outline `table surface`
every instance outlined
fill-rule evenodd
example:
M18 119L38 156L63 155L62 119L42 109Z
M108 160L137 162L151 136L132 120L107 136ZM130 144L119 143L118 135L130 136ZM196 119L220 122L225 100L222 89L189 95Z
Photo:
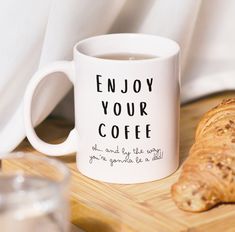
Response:
M224 205L220 205L206 212L200 213L190 213L179 210L175 205L170 196L170 187L177 179L180 172L180 168L171 176L161 180L148 183L129 185L108 184L92 180L82 175L77 171L75 161L75 155L65 157L57 158L67 164L71 170L72 176L70 196L71 202L71 222L86 231L99 232L118 232L122 231L129 232L137 231L146 232L180 232L193 231L197 232L206 231L208 232L235 231L235 205L231 204ZM202 114L212 107L219 103L223 98L230 97L235 97L235 93L228 92L201 99L181 107L181 129L180 134L181 138L180 145L180 160L181 164L187 155L189 149L193 142L195 128ZM55 119L48 119L37 128L38 135L45 140L55 143L62 141L67 135L72 126L71 124L63 120ZM33 149L26 140L16 149L26 152L32 152L38 155L43 155Z

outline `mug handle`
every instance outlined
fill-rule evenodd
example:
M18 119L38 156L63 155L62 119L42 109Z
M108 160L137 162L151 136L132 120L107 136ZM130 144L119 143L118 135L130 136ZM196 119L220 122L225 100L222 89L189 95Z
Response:
M39 138L35 132L33 124L31 115L32 111L32 102L35 90L41 81L48 75L55 72L60 72L64 73L73 84L74 85L75 76L74 65L74 61L59 61L51 64L39 70L34 74L27 87L24 98L24 121L26 133L27 138L35 149L45 154L52 156L60 156L70 154L76 152L77 142L77 133L75 129L76 128L72 129L69 135L65 141L59 144L50 144L45 142Z

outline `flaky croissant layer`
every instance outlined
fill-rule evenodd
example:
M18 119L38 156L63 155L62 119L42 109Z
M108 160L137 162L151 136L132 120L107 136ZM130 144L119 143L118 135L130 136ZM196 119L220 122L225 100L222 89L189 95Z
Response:
M171 191L172 197L178 207L184 210L194 212L201 212L209 209L220 203L235 202L235 98L233 99L226 99L221 104L207 112L202 118L199 123L196 131L195 142L191 148L188 157L183 165L181 174L178 181L172 186Z

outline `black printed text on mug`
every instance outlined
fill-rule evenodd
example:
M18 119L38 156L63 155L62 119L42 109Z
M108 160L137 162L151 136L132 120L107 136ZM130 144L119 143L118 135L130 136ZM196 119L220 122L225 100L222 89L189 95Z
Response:
M126 78L124 81L124 85L119 90L117 87L115 78L107 78L105 83L103 82L102 75L96 75L96 82L97 92L103 93L104 92L114 93L118 91L124 94L128 93L129 91L133 91L133 93L139 93L144 88L146 88L148 92L152 92L153 78L145 78L144 82L136 78L131 85ZM122 129L117 125L113 125L109 126L103 122L99 123L98 132L101 137L106 137L108 133L112 138L116 139L120 137L120 130L123 130L125 139L129 139L131 134L133 134L131 138L140 139L144 137L146 138L150 138L151 126L149 123L144 126L136 125L132 126L128 125L124 125ZM112 114L119 117L123 113L130 117L132 117L138 114L141 116L148 116L147 109L147 102L143 101L139 102L138 104L133 102L128 102L124 105L119 102L116 102L111 105L107 100L101 102L102 111L103 111L104 115Z

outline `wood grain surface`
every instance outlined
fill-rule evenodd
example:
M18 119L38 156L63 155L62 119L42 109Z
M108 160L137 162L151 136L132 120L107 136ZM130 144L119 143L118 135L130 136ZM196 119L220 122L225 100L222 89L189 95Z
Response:
M230 232L235 231L235 205L231 204L224 205L220 205L207 212L199 213L190 213L179 210L175 205L170 196L170 187L175 182L179 175L180 169L171 176L161 180L143 184L125 185L109 184L95 181L83 176L77 171L75 163L75 156L73 155L67 157L57 158L66 163L70 168L72 175L70 196L72 213L71 218L72 223L82 228L86 231L97 232L118 232L122 231L127 232L190 232ZM183 106L181 110L181 129L180 156L181 164L187 155L190 147L193 142L195 127L203 113L220 102L223 98L235 96L235 93L230 92L208 97ZM44 140L56 143L64 139L72 125L62 120L54 119L48 119L37 128L37 132ZM26 140L19 146L18 150L28 152L32 152L39 155Z

